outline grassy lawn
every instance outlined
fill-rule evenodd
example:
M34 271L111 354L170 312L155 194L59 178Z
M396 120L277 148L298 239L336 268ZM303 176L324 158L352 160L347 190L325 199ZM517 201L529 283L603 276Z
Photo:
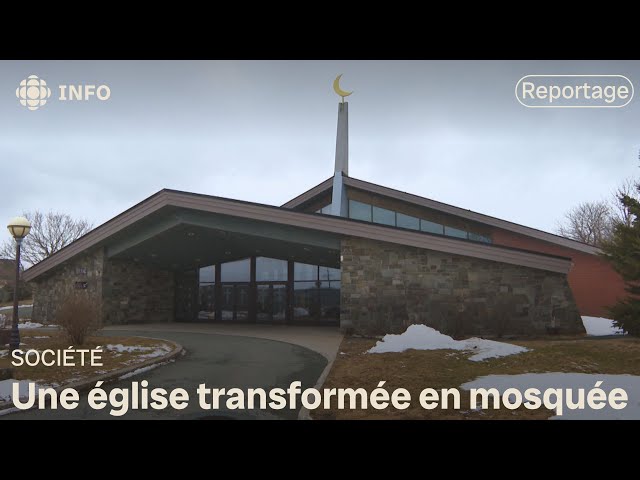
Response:
M18 367L14 367L14 378L22 380L33 380L40 384L56 384L60 385L107 373L113 370L131 366L149 360L149 355L158 350L162 350L164 354L174 349L173 345L160 340L142 338L138 337L90 337L82 348L94 348L101 345L103 352L101 360L104 366L92 367L88 365L71 367L44 366L40 365L32 366L25 365ZM47 349L64 349L69 347L68 339L60 332L49 329L30 329L21 331L21 341L25 344L20 347L24 352L28 349L37 349L41 351ZM106 350L105 345L144 346L146 350L127 352L121 352ZM7 346L0 347L0 368L11 366Z
M411 407L402 411L391 408L384 410L369 409L363 410L317 410L312 413L313 418L322 419L544 419L552 416L553 412L545 409L533 410L519 409L514 411L506 410L469 411L469 396L467 391L461 389L461 410L421 409L418 400L419 392L425 388L458 388L464 383L485 375L560 372L640 375L640 339L632 338L597 339L581 337L560 337L535 340L508 341L529 348L529 352L477 362L466 359L474 353L449 350L434 350L428 351L410 350L400 353L367 354L363 353L377 343L375 339L346 337L343 341L332 369L323 388L364 388L369 392L376 387L379 381L386 381L385 388L389 391L399 387L407 388L411 393Z

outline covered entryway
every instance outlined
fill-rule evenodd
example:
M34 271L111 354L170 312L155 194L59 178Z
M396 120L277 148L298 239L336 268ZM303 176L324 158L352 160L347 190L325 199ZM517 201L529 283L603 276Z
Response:
M313 231L309 229L211 213L196 212L180 208L169 208L148 217L130 228L128 234L115 239L105 250L110 262L126 262L170 273L173 284L174 319L179 322L338 325L340 318L340 236L333 233Z

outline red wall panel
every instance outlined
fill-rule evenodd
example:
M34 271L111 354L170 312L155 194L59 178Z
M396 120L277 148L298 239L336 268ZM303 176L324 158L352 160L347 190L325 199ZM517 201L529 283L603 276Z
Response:
M497 245L509 246L554 255L569 257L573 259L573 266L568 276L569 283L572 289L576 303L582 315L611 317L605 308L614 304L620 298L625 297L624 283L619 274L613 270L609 263L599 257L542 241L504 230L495 229L492 234L493 242Z

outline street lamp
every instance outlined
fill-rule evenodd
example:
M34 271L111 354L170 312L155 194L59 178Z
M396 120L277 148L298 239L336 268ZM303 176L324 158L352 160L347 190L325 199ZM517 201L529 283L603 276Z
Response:
M18 349L20 344L20 337L18 325L19 321L18 295L20 272L20 254L21 244L24 238L28 235L31 228L30 222L25 217L14 217L9 223L7 227L9 231L16 243L15 270L14 298L13 309L13 316L11 336L9 344L11 351Z

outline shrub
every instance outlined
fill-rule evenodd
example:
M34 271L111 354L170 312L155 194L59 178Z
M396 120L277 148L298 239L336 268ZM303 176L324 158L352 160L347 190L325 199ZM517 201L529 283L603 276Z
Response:
M87 337L100 328L99 307L84 295L77 294L69 296L62 304L56 314L56 321L67 335L72 345L76 346L83 345Z

